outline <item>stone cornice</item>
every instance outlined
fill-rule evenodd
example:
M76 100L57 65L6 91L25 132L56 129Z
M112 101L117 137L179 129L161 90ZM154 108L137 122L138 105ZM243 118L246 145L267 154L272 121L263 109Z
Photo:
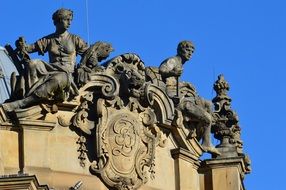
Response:
M46 185L40 185L36 177L37 176L15 175L6 175L4 176L0 176L0 188L7 189L14 189L33 190L49 190L48 186Z
M194 155L189 151L182 148L171 149L171 154L174 159L181 159L186 161L190 163L192 163L192 164L194 168L194 169L198 169L200 165L200 162L197 156Z
M39 130L50 131L55 127L57 123L55 122L44 121L34 120L30 120L20 119L19 122L19 126L23 127L24 129L35 130Z
M23 128L23 129L32 130L46 131L50 131L55 128L55 126L58 124L55 122L43 121L37 120L23 119L19 119L17 125L15 125L9 122L2 123L0 124L1 130L11 130L15 129L15 131L18 127L19 126Z

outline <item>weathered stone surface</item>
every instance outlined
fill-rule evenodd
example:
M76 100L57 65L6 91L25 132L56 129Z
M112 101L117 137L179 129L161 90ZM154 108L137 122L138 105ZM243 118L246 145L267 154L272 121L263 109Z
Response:
M243 142L241 139L241 129L239 125L238 115L236 113L231 107L231 98L227 94L229 90L229 85L225 79L223 75L219 75L217 80L214 85L214 89L217 94L213 101L215 108L214 115L215 121L212 129L214 134L214 137L220 140L220 144L217 147L221 154L219 155L213 155L213 158L228 158L243 157L246 163L247 173L251 172L250 162L251 162L248 155L244 154L243 149Z
M81 181L83 189L116 189L120 190L143 189L186 190L184 189L203 190L218 189L219 185L225 189L242 188L242 175L250 171L250 160L242 151L242 142L240 138L240 130L236 113L230 107L230 98L226 95L229 87L221 75L214 86L217 94L213 101L215 107L213 111L211 102L200 97L191 83L179 81L184 65L191 57L195 46L189 41L183 41L178 44L177 55L164 60L159 67L145 67L144 61L135 53L128 53L117 56L99 66L99 62L107 58L113 49L110 43L98 42L88 48L80 37L67 33L72 17L72 11L60 8L53 16L57 32L39 40L34 44L28 46L22 36L16 42L17 48L7 47L19 71L19 76L13 75L12 97L0 107L0 170L1 174L21 173L29 173L37 176L41 184L46 184L56 189L66 189ZM38 60L31 60L29 54L37 51L41 53L49 52L50 64ZM199 157L205 152L211 153L214 159L201 162ZM216 148L211 142L211 131L221 142ZM75 67L75 54L83 55L79 67Z
M41 185L39 184L37 179L36 176L18 175L8 175L6 176L0 176L0 188L3 190L9 190L13 189L14 190L18 189L25 190L49 190L48 186L46 185Z
M201 189L208 190L244 190L245 188L243 183L243 179L245 175L249 172L248 165L247 161L242 157L233 157L231 158L212 159L203 161L201 166L199 170L200 173L204 175L201 176Z

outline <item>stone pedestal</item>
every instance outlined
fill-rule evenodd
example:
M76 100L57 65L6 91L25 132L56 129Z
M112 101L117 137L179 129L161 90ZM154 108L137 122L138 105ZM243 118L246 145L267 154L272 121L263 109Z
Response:
M204 160L201 165L199 169L199 173L201 174L200 179L200 190L245 190L245 188L243 182L244 175L247 171L247 163L245 163L245 161L244 157L233 157L231 158L226 158L214 159Z
M186 150L182 148L176 148L171 151L172 156L174 159L175 172L176 190L181 190L185 189L192 190L200 190L199 174L198 173L199 161L197 157L192 154L191 153L191 152Z

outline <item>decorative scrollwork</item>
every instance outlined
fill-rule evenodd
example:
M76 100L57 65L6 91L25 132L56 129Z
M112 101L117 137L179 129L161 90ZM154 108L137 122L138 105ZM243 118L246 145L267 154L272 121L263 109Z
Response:
M117 80L113 77L107 74L95 73L90 76L90 80L92 80L80 89L81 92L87 91L91 91L92 89L101 88L101 94L106 98L111 99L115 97L119 94L119 85Z
M155 164L155 150L156 146L164 144L163 135L156 124L156 115L152 112L150 108L145 108L141 106L139 102L131 98L131 103L120 108L120 112L118 112L118 107L114 105L118 101L111 101L100 99L97 103L99 114L99 122L96 128L97 150L97 160L95 160L91 166L91 170L101 177L108 186L118 189L136 189L148 181L148 172L152 180L155 176L154 168ZM147 173L145 167L149 168Z
M81 101L81 105L80 105L78 110L77 112L72 119L72 122L73 126L77 127L83 131L83 132L87 134L91 134L91 132L90 130L94 128L93 122L92 122L88 120L88 116L89 104L92 103L93 95L93 94L94 93L90 92L88 93L82 97Z
M136 141L136 132L134 128L134 121L130 121L125 117L127 116L122 116L124 117L117 121L113 124L113 128L115 135L115 141L117 145L117 147L114 147L112 150L113 155L118 156L121 154L127 157L131 156L132 150L135 145Z
M164 90L159 87L152 84L150 84L146 86L145 90L145 94L146 98L145 98L149 103L150 107L151 107L154 109L158 119L161 124L171 125L172 122L174 118L175 109L174 108L174 104L172 100L168 97Z

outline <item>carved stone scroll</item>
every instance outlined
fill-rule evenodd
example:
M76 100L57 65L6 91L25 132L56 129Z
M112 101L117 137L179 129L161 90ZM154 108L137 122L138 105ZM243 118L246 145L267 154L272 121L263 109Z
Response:
M157 86L152 84L150 84L146 86L145 91L146 99L153 109L154 109L158 119L159 119L159 123L167 125L171 125L172 122L174 118L174 111L175 113L174 105L173 101L168 97L164 90Z
M94 128L94 123L87 119L88 115L89 106L88 104L92 102L93 97L93 93L91 92L88 93L82 97L82 102L77 112L74 116L72 120L73 127L74 126L80 128L81 130L87 134L91 134L91 132L90 130Z
M81 92L98 88L101 88L101 92L104 97L107 98L113 98L118 95L119 91L119 85L117 80L113 77L105 74L96 73L92 75L91 76L91 81L81 88L80 91Z

